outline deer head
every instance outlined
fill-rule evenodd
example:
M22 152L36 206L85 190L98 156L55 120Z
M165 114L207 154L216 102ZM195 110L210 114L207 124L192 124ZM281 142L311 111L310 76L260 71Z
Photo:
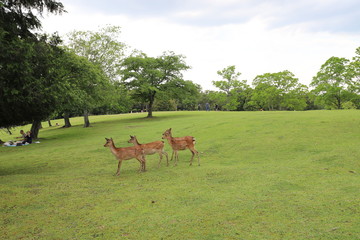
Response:
M110 147L108 146L113 145L113 140L114 139L110 138L111 139L105 138L106 140L106 144L105 142L104 147Z
M136 143L137 141L136 136L131 136L130 134L130 140L129 138L128 143Z
M171 137L172 137L171 132L171 128L170 128L164 132L162 138L163 139L167 139Z

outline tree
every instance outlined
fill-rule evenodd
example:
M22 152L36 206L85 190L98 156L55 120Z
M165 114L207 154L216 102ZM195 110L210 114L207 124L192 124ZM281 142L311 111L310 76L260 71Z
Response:
M111 86L109 90L111 90L106 92L106 98L107 98L101 106L97 107L92 110L92 113L96 115L113 114L126 113L130 112L132 110L133 102L132 100L129 92L124 85L120 82L110 82Z
M122 61L124 57L124 51L127 45L117 40L121 32L119 26L106 26L97 32L85 31L74 31L68 35L69 39L67 46L69 50L80 56L85 58L92 63L98 66L105 74L110 81L114 81L119 80L119 73ZM84 127L91 126L88 117L89 111L93 109L89 107L94 105L87 101L82 101L84 110ZM89 88L86 90L95 89L99 89L97 88ZM96 94L92 90L91 94ZM102 97L108 96L107 94Z
M213 85L220 89L220 90L226 94L227 98L226 104L222 104L222 108L225 110L244 110L244 105L247 101L249 91L250 87L245 79L241 81L237 79L242 73L235 71L235 66L230 66L221 70L216 73L221 76L224 80L216 81L212 81Z
M178 80L171 81L163 85L162 91L157 93L157 98L154 104L154 110L164 110L168 111L185 110L195 110L197 105L200 92L201 88L198 84L194 84L193 82L188 80L187 81L180 79L176 79Z
M306 89L306 85L300 84L294 74L287 70L275 73L266 73L262 75L258 75L253 81L253 84L255 87L253 95L252 100L256 102L260 108L264 109L273 110L277 109L279 110L288 109L286 110L303 109L306 104L306 99L304 91Z
M37 15L41 15L45 10L50 13L56 14L60 14L65 12L63 4L57 1L51 0L27 0L17 1L5 0L0 3L0 32L3 31L5 32L5 39L15 39L19 38L23 39L28 38L36 38L36 35L31 31L33 30L41 28L41 23Z
M61 83L56 77L54 73L56 68L55 60L62 52L56 45L59 40L57 36L50 37L43 36L36 41L25 39L15 39L11 43L3 42L0 48L5 47L4 54L0 56L0 62L7 62L0 68L0 104L1 108L0 112L1 118L1 127L9 127L26 124L31 122L33 123L32 130L34 137L37 138L38 131L42 120L46 120L56 110L57 99L61 92Z
M156 58L150 57L142 53L126 58L123 63L122 78L124 82L132 92L135 99L145 102L148 106L148 117L152 117L153 107L156 95L159 92L164 91L164 85L168 83L182 79L182 75L181 71L190 68L186 64L182 55L176 55L172 52L164 52L163 55Z
M237 87L241 85L241 83L238 79L238 77L242 74L239 72L235 72L235 66L233 65L228 67L221 70L217 71L217 74L221 76L224 80L216 81L212 81L213 85L223 91L228 95L230 94L231 89L237 88Z
M274 86L268 83L263 82L265 83L258 83L255 88L252 95L250 105L254 108L262 109L273 110L277 109L278 107L277 103L279 102L277 98L278 98L279 94L279 90Z
M70 127L71 125L69 119L69 113L83 111L84 115L84 127L89 127L90 123L88 117L88 113L94 108L101 106L102 104L109 95L112 97L111 93L116 91L114 89L100 67L92 63L84 57L79 56L72 52L66 52L59 61L57 73L59 73L57 77L63 81L64 85L63 94L60 100L61 104L60 112L64 112L65 127Z
M93 63L101 67L107 77L113 81L119 80L119 73L122 61L123 61L125 54L126 45L118 40L121 32L119 26L111 26L109 25L102 28L97 32L87 31L74 31L68 34L68 42L67 46L71 52L72 51L78 55L84 57Z
M349 65L349 74L351 78L351 81L348 83L350 84L348 88L351 93L353 93L353 97L351 100L352 103L358 108L360 108L360 47L358 47L355 52L356 54L355 58L354 56L353 58ZM350 105L350 102L349 104L346 105Z
M52 76L53 61L59 51L56 46L59 42L59 38L55 36L49 39L45 36L39 36L31 32L36 29L40 29L41 24L37 16L42 14L46 10L51 13L60 13L64 12L63 5L57 1L29 0L21 1L2 1L0 4L0 114L0 127L8 128L14 126L33 122L32 130L35 138L37 137L39 122L46 119L50 115L53 110L53 105L56 94L55 90L57 86L56 81Z
M352 86L352 76L349 72L349 60L345 58L331 57L322 65L320 70L311 82L311 86L315 88L314 91L317 95L317 99L324 102L325 105L329 108L341 109L344 102L348 101L349 91L349 87Z

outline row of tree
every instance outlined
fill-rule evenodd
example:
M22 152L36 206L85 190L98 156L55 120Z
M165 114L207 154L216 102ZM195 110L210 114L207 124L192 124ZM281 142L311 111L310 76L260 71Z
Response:
M345 58L333 57L329 58L321 67L318 73L313 78L310 86L302 85L294 74L287 70L276 73L266 73L262 75L258 75L252 82L252 88L247 84L246 80L240 81L238 79L241 74L235 71L235 66L231 66L217 72L225 80L212 82L221 91L217 92L207 92L209 99L213 104L217 103L224 110L284 110L336 109L360 109L360 47L355 50L356 55L351 61Z
M360 108L359 86L360 66L360 47L356 51L356 55L351 61L343 58L331 57L321 68L309 87L300 83L290 71L285 71L260 75L253 80L252 87L244 80L239 80L240 74L233 65L217 72L223 79L212 83L219 91L203 91L199 85L183 79L182 72L190 68L185 61L185 57L171 52L165 52L159 57L150 57L139 51L133 51L127 55L128 46L118 40L121 32L119 27L107 26L96 32L86 31L76 31L69 33L65 44L58 35L37 34L33 32L40 28L41 24L34 11L41 14L45 11L59 15L65 11L62 3L52 0L25 0L21 1L4 1L0 3L0 128L9 129L14 126L32 123L32 132L36 138L42 121L63 116L66 128L71 126L70 117L76 115L84 115L84 127L90 127L89 114L102 114L147 111L148 117L152 117L153 111L190 110L203 110L206 103L219 110L236 111L251 110L288 110Z

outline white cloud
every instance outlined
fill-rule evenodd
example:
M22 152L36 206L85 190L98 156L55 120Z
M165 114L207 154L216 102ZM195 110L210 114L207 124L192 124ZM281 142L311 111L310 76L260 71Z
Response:
M263 13L273 11L274 4L265 4L261 1L254 1L260 3L261 8L256 10L250 8L246 14L246 9L232 9L233 15L247 15L242 21L231 21L230 16L227 22L220 24L191 24L191 22L208 14L214 10L210 6L226 7L237 3L239 1L218 1L212 0L206 8L183 9L172 13L174 18L169 19L169 15L156 15L143 17L121 14L86 13L74 5L65 5L69 13L58 16L50 16L42 21L44 29L48 32L58 31L62 36L72 30L97 30L99 26L107 24L122 26L122 40L133 48L141 50L151 56L161 55L163 51L171 50L178 54L184 54L187 58L187 63L193 68L184 73L185 79L193 81L202 85L203 89L215 89L210 82L219 79L216 72L230 65L235 65L237 70L242 73L240 79L247 79L249 84L259 74L289 70L303 83L308 85L313 77L325 61L332 56L351 58L359 44L359 34L353 33L343 33L327 31L308 31L315 20L304 19L295 21L289 24L282 22L276 27L272 27L273 21L281 19L281 16ZM295 5L290 5L294 9L300 9L311 2L303 1ZM175 22L176 18L187 18L187 24L181 21ZM244 1L243 4L249 4L251 1ZM224 12L218 12L222 14L226 16Z

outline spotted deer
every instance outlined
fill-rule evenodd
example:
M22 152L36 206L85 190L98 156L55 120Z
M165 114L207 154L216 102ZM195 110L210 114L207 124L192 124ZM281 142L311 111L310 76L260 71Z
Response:
M109 138L105 138L106 140L104 147L109 147L111 152L115 156L118 161L118 168L116 174L118 176L120 175L120 171L121 165L123 160L127 160L135 158L139 161L140 165L140 171L145 171L146 169L146 160L143 151L139 146L125 147L121 147L119 148L115 147L114 142L112 138L108 139Z
M139 146L143 151L145 155L151 155L157 153L159 154L160 158L158 165L159 168L163 157L163 154L165 154L167 162L167 167L169 164L168 155L164 150L164 142L162 141L156 141L144 144L140 144L137 139L136 136L130 136L130 141L129 139L128 143L133 143L135 147L136 146Z
M162 139L167 139L169 143L173 150L171 159L171 161L175 153L175 160L174 164L176 167L178 160L178 151L181 150L189 149L191 151L192 155L190 162L190 166L192 165L192 161L196 153L198 160L198 164L200 167L200 160L198 151L194 148L195 142L195 138L191 136L179 137L172 137L171 128L170 128L163 133Z

